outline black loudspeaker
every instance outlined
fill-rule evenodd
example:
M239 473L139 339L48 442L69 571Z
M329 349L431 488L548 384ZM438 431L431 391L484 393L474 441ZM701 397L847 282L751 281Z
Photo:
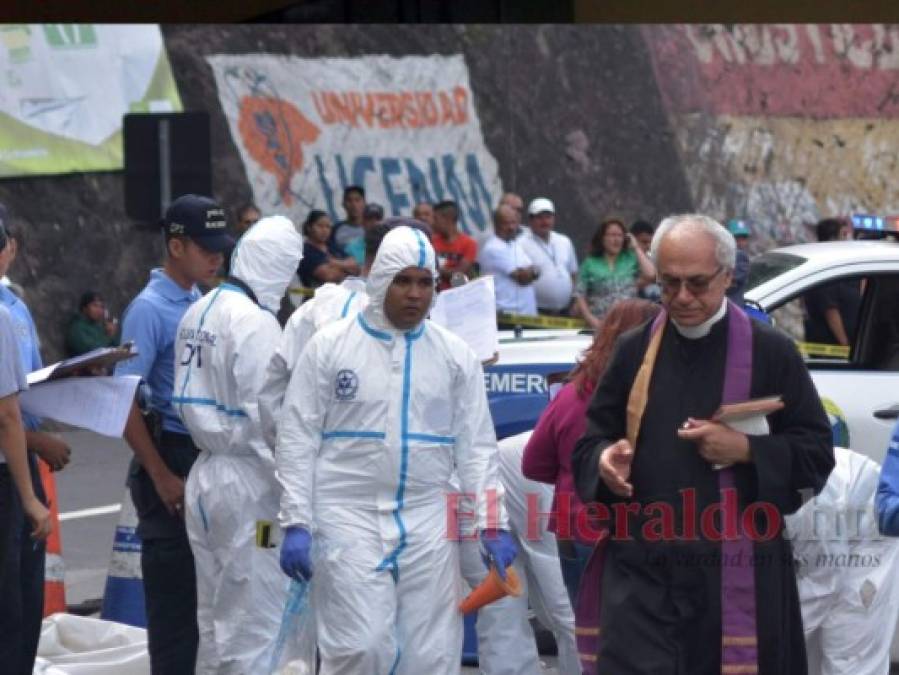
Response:
M123 135L125 178L125 210L129 217L143 224L157 224L169 202L183 194L190 193L211 196L212 188L209 113L202 112L142 113L126 114L123 118Z

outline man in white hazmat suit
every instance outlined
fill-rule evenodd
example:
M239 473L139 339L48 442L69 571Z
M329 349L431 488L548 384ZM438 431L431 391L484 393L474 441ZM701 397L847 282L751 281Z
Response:
M834 453L836 463L821 493L792 515L786 517L787 532L792 542L797 572L798 587L808 653L809 673L824 675L886 675L890 667L890 645L899 615L899 585L896 581L899 570L899 540L879 536L873 503L881 468L877 463L851 450L835 446Z
M278 421L285 391L302 350L314 334L324 326L342 318L353 317L367 306L366 280L380 244L387 232L394 227L404 225L425 230L427 225L416 220L403 217L392 217L381 223L368 227L365 232L365 258L360 277L348 277L338 284L326 283L316 289L313 297L306 301L292 314L284 327L279 343L268 365L263 385L259 395L259 406L264 436L271 447L275 447Z
M282 569L291 576L307 578L314 574L312 594L322 675L453 673L460 670L463 619L457 608L463 592L455 531L448 532L448 522L455 519L452 479L455 468L464 492L475 496L477 525L488 558L503 575L517 553L501 505L495 436L488 408L481 364L465 342L424 318L432 303L436 271L434 251L421 231L399 226L384 237L366 284L370 302L363 312L320 329L303 351L284 397L276 455L278 476L284 489L279 520L286 533L281 555ZM316 558L312 558L312 539L316 541Z
M519 597L507 596L478 610L477 628L479 670L489 675L539 675L542 671L533 632L529 620L528 604L532 607L539 621L554 634L558 650L558 670L561 675L578 675L581 671L575 639L575 625L574 616L562 576L556 539L546 526L553 499L553 487L524 478L521 469L524 447L532 432L528 431L499 441L500 478L504 488L504 502L509 516L510 530L518 542L519 554L513 564L522 583L523 592ZM473 587L480 583L486 575L475 542L465 541L462 545L462 570L467 582Z
M231 276L191 307L179 324L175 347L176 362L173 404L201 452L188 477L185 496L187 530L196 565L200 640L196 673L266 673L284 608L288 584L279 569L277 543L282 539L276 523L280 493L272 453L262 437L256 400L264 372L282 331L274 315L302 254L302 238L289 219L275 215L258 221L242 238L232 258Z

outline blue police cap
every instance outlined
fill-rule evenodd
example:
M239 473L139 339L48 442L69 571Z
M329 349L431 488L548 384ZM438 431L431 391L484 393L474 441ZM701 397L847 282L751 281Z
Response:
M214 252L221 252L233 245L234 241L227 233L225 211L216 201L209 197L192 194L185 194L173 201L166 211L163 221L163 226L167 234L187 236L204 249Z

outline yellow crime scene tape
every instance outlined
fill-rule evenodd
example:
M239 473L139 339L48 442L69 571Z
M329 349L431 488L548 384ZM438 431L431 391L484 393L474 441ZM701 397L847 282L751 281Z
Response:
M288 289L288 293L292 295L300 295L306 298L314 297L315 289L311 288L304 287L298 286L293 286Z
M805 356L830 357L848 359L850 351L849 346L818 343L813 343L796 341L797 349Z
M586 322L578 318L540 315L534 316L501 312L496 315L499 323L519 325L528 328L580 329L586 328ZM298 295L308 298L314 296L315 289L299 286L292 286L287 291L292 295Z
M525 315L503 312L497 312L498 323L509 325L519 325L525 328L579 329L587 328L586 322L581 318L541 315ZM848 359L850 352L849 346L796 341L797 348L803 356ZM289 294L302 296L306 298L314 297L315 289L299 286L293 286L288 289Z
M535 316L529 315L522 315L503 312L498 312L497 317L498 323L519 325L523 327L536 328L577 329L581 329L586 328L586 322L578 318L554 316L540 315Z

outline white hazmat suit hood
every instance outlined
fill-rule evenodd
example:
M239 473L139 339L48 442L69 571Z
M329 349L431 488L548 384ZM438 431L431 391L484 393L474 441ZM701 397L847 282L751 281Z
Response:
M281 300L286 290L302 256L303 239L291 221L283 216L270 216L260 220L247 231L239 241L232 257L231 274L245 283L252 289L260 306L273 314L277 314Z
M201 675L237 675L266 672L279 633L288 584L278 565L280 535L275 524L280 492L274 473L274 457L262 437L258 401L266 366L280 338L281 330L274 313L302 255L302 238L289 219L279 216L261 219L244 235L232 260L232 276L189 308L178 327L175 345L175 388L172 401L200 452L185 485L185 519L197 575L197 615L200 638L195 672Z
M436 256L433 248L424 233L419 230L405 226L400 226L390 231L383 239L368 277L366 288L369 303L363 313L365 320L371 327L395 333L402 332L389 321L384 310L384 304L388 289L394 278L400 271L409 267L416 267L428 270L436 280Z

